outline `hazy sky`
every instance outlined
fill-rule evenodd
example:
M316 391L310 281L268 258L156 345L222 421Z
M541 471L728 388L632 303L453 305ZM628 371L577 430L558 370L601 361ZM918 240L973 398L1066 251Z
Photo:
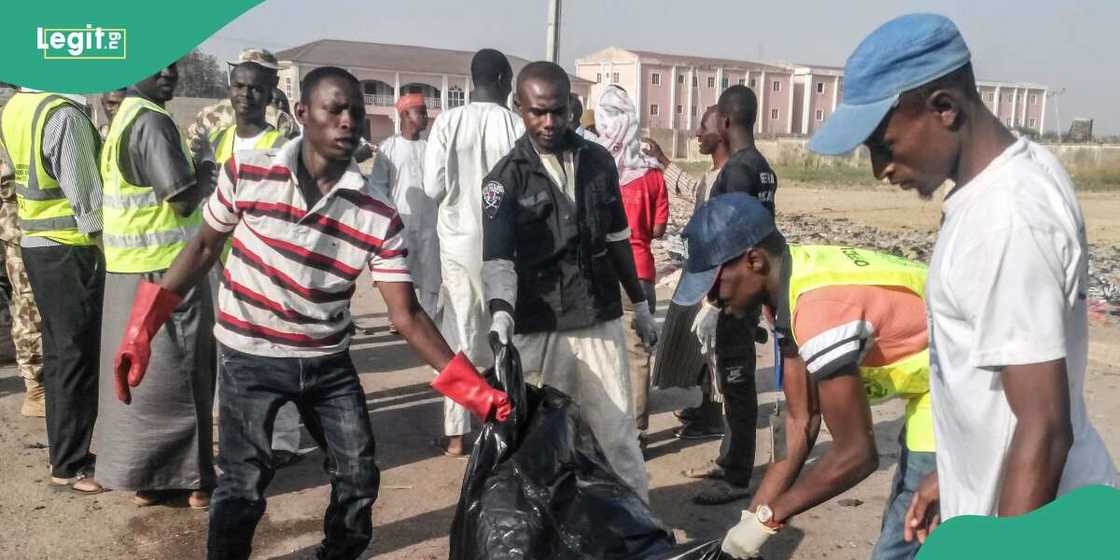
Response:
M1117 35L1120 22L1120 1L989 0L917 1L860 0L852 2L818 1L761 2L742 0L563 0L560 62L572 71L575 58L609 46L771 62L810 63L841 66L860 39L882 22L902 13L929 11L945 14L956 21L972 50L974 66L980 79L1038 82L1065 93L1048 100L1046 126L1053 130L1057 109L1064 129L1072 117L1094 117L1096 134L1120 134L1120 108ZM490 46L531 60L544 57L547 0L315 0L268 0L221 29L201 46L204 51L229 59L245 46L258 46L277 50L324 38L403 44L471 50Z

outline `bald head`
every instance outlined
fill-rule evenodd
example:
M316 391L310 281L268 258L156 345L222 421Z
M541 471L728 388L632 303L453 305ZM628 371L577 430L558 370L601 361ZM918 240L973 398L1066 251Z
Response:
M757 111L757 99L753 91L744 85L736 85L727 89L720 95L717 106L719 113L727 119L729 127L734 127L752 130L756 121Z
M519 74L517 80L517 91L520 96L528 83L533 82L553 90L567 98L571 92L571 87L569 77L562 67L554 63L546 61L538 61L526 65Z

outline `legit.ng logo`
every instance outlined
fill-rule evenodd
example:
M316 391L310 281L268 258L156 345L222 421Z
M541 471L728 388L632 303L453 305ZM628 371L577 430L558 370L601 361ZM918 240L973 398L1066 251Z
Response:
M123 28L104 28L86 24L85 28L37 28L37 48L43 52L43 58L47 60L127 60L127 30Z

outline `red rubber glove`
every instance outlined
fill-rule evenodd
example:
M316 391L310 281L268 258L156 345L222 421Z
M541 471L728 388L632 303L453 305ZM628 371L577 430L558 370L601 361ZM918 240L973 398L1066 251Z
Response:
M460 351L431 384L432 388L456 402L483 420L487 420L492 416L500 422L504 422L510 415L512 407L507 394L489 385L466 356Z
M130 388L139 385L146 371L150 358L150 341L169 318L181 300L180 296L154 283L142 281L139 285L126 329L115 359L115 369L114 384L118 399L127 404L131 402Z

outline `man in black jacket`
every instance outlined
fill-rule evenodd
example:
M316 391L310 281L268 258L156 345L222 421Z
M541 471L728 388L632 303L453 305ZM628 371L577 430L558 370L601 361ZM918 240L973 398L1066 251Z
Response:
M635 306L638 332L651 345L656 338L654 323L638 280L629 243L629 228L620 195L618 173L613 160L605 149L578 136L569 124L570 78L557 64L538 61L525 67L518 77L515 104L524 121L527 132L487 176L482 189L484 222L483 279L493 321L491 329L503 343L511 340L520 352L527 379L555 387L573 397L616 473L647 500L648 480L636 432L631 399L619 282Z

